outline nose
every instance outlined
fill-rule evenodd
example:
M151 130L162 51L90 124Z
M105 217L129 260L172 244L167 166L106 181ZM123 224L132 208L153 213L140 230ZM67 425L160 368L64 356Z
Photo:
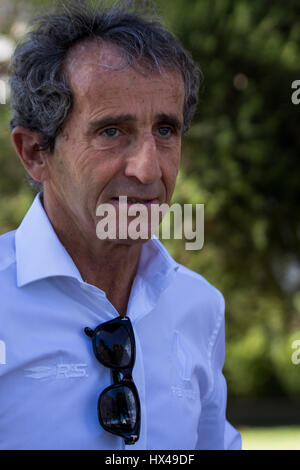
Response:
M135 144L134 148L131 148L131 152L126 161L125 175L135 177L144 184L152 183L161 178L162 174L160 166L159 153L155 141L155 137L152 135L146 137L144 136Z

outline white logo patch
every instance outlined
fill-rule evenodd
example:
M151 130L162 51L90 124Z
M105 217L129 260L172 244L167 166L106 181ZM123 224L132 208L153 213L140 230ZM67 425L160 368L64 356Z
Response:
M87 365L85 364L71 364L61 363L61 364L50 366L38 366L27 369L25 369L25 376L29 378L39 379L52 378L59 379L81 377L88 377L87 370L86 371Z

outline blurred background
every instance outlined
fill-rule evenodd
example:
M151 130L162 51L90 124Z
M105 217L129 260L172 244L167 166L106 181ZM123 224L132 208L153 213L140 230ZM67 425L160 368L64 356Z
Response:
M223 292L226 302L226 357L224 372L228 387L228 418L242 433L244 449L300 449L300 342L297 349L294 342L300 339L300 127L300 107L292 102L292 82L300 79L300 3L296 0L259 0L158 0L153 2L154 9L190 52L200 66L204 76L198 109L193 125L184 139L181 170L172 202L205 204L205 239L203 248L197 252L184 249L185 240L162 241L176 260L201 274ZM13 149L10 138L10 95L7 83L9 60L15 46L25 33L31 17L46 10L52 0L0 0L0 234L16 228L33 200L35 193L28 185L24 171Z

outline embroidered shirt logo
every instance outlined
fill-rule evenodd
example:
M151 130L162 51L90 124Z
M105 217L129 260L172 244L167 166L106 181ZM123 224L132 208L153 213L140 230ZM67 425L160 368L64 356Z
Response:
M196 398L196 392L193 390L178 386L171 386L172 393L176 396L180 398L185 397L195 401Z
M56 365L50 366L38 366L27 369L25 369L25 376L29 378L38 379L52 378L56 379L60 379L80 377L88 377L87 370L86 371L87 365L85 364L71 364L61 363Z
M174 367L173 378L171 388L172 393L178 398L186 398L192 400L196 400L197 396L197 393L192 382L193 361L190 353L189 348L184 338L178 331L174 331L172 342L172 356Z

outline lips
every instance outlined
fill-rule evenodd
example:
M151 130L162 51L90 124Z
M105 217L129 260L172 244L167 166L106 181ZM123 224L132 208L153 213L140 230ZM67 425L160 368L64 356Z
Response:
M125 197L127 197L127 205L138 204L142 204L146 206L150 206L152 204L158 204L159 200L156 198L143 198L135 196L121 196L119 197L121 198L117 197L112 198L112 203L117 205L126 203L126 201Z
M146 203L151 201L151 199L140 199L128 197L127 200L130 203Z
M158 202L158 199L154 197L145 198L134 196L122 196L118 197L111 198L113 199L111 200L118 201L122 198L121 201L125 199L126 197L128 203L141 203Z

